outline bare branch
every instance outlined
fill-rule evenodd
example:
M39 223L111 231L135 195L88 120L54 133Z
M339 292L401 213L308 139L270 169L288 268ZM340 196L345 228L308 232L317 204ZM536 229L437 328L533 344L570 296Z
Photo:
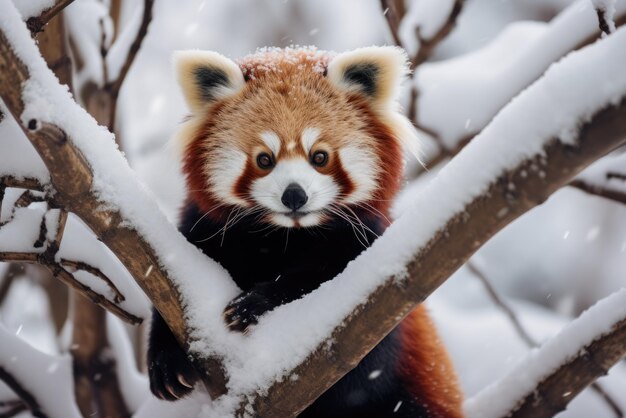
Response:
M6 408L5 412L0 412L0 418L11 418L16 416L22 412L28 410L27 405L21 401L15 401L13 402L0 402L0 407Z
M72 0L56 0L55 4L51 7L45 10L41 15L34 17L29 18L26 23L28 28L32 34L35 34L42 31L44 26L54 17L66 7L74 1Z
M76 271L81 270L89 273L97 277L101 280L105 282L110 289L114 294L114 299L115 303L120 303L125 300L124 296L110 279L99 269L84 262L80 261L74 261L65 259L61 259L60 264L65 267L69 267L72 271Z
M35 417L40 418L47 418L48 416L42 409L35 397L13 376L6 370L0 366L0 380L4 381L11 389L24 403Z
M487 292L496 305L506 314L518 334L528 347L533 347L537 346L537 343L524 328L512 308L510 308L506 302L501 298L483 272L478 269L471 261L467 261L466 266L481 282L484 286Z
M18 178L11 176L4 176L0 178L0 189L7 188L20 188L38 191L43 191L46 189L47 185L42 184L38 179L32 178Z
M626 194L618 190L607 188L601 186L588 183L581 179L577 179L572 181L569 185L590 194L602 197L622 204L626 204Z
M615 30L615 25L613 21L608 18L606 9L602 8L595 8L598 18L599 28L604 34L608 35Z
M147 33L148 27L152 19L152 13L154 4L154 0L144 0L142 20L139 28L134 40L129 49L125 62L124 62L116 79L112 81L105 86L105 91L108 91L111 96L111 103L109 121L109 128L113 129L115 125L116 112L117 106L117 98L127 75L140 49L142 43Z
M381 6L393 39L395 44L403 48L403 44L400 38L398 33L400 24L403 18L405 13L404 4L404 0L381 0Z

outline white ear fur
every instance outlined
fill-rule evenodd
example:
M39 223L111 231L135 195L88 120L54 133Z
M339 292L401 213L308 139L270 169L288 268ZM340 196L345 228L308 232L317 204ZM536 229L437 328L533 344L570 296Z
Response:
M206 105L226 96L236 93L245 85L244 77L238 65L231 60L216 52L195 50L176 51L173 56L179 83L188 104L193 113L203 109Z
M378 107L386 108L394 103L397 97L399 86L408 73L408 61L407 56L403 49L391 46L380 47L373 46L358 49L340 54L333 58L329 64L327 77L332 83L341 88L362 92L366 96Z

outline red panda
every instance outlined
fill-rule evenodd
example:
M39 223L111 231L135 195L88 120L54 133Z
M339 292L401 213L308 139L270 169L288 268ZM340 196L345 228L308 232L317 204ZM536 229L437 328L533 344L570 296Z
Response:
M176 53L178 77L191 113L178 135L189 194L179 227L188 240L225 267L243 292L224 309L225 325L235 332L245 332L266 312L303 296L336 275L388 227L390 204L401 186L404 149L417 141L409 121L398 112L396 99L398 87L407 71L406 54L396 47L369 47L335 55L309 48L265 49L236 63L214 52L193 51ZM423 306L414 311L350 372L303 412L302 417L462 417L461 393L450 361ZM149 343L148 364L152 392L161 399L175 400L189 393L198 378L188 358L155 309Z

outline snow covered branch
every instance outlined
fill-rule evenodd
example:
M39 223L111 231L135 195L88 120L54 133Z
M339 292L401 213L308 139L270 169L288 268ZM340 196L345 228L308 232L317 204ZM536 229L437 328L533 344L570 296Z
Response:
M418 303L422 301L468 259L488 239L512 221L543 201L585 167L626 141L626 75L619 75L626 56L623 51L626 30L621 29L610 37L570 55L554 66L540 79L503 109L487 128L440 172L416 198L414 204L366 251L353 262L334 282L358 294L372 279L379 285L369 288L366 302L362 296L355 301L354 309L335 326L331 337L325 340L303 361L286 376L296 375L302 384L295 385L287 379L271 386L266 395L258 397L254 410L263 415L288 415L295 411L297 402L312 401L350 369ZM309 297L323 297L327 306L334 306L336 289L330 285L317 290ZM598 89L595 82L608 79L614 82L605 89ZM377 265L394 266L395 272L378 269ZM485 155L497 155L494 159L484 159ZM567 121L558 115L568 115ZM345 293L341 303L346 304Z
M500 381L492 384L466 403L466 412L470 418L516 417L549 418L563 410L572 399L593 381L607 373L610 367L626 356L626 290L621 290L598 303L568 325L556 336L547 342L540 348L534 350Z
M579 0L572 4L547 23L531 22L520 22L512 24L484 47L455 59L432 63L425 63L418 68L414 76L415 100L410 111L418 109L417 114L411 113L417 127L432 137L437 144L437 150L426 157L426 166L430 168L455 155L476 136L507 103L541 76L549 66L573 50L578 50L596 41L600 35L593 5L587 0ZM626 3L620 2L615 10L616 23L618 27L626 23ZM475 97L481 97L481 106L476 106ZM489 68L490 77L485 78L485 68ZM493 94L483 95L486 90ZM447 112L440 112L444 107Z
M168 270L163 266L167 265L166 256L172 256L171 252L157 251L155 242L174 242L196 258L202 257L167 221L141 186L131 181L132 175L125 161L113 148L112 136L102 131L76 103L70 100L62 102L72 109L67 112L78 116L79 122L61 127L36 119L46 114L25 112L26 106L23 89L25 85L46 89L60 89L32 42L7 13L0 22L0 96L16 120L21 121L20 127L47 166L54 191L54 202L56 206L78 216L118 258L152 301L181 343L188 343L188 330L183 317L182 300ZM86 157L85 149L89 147L104 147L119 167L118 174L129 173L125 178L119 176L115 191L117 195L130 186L128 195L141 200L140 206L152 205L153 218L161 219L161 224L170 226L159 229L159 233L164 234L160 239L149 240L136 229L144 221L138 218L145 214L128 207L120 207L113 197L103 201L102 192L113 185L107 180L98 188L94 184L101 180L94 171L97 159L102 157L102 150L92 149L91 159ZM210 371L210 383L207 376L207 385L213 396L224 391L224 373L213 359L206 359L198 368ZM81 284L74 281L64 269L57 272L60 278L88 296L99 298ZM79 149L74 141L78 138L71 137L63 130L71 127L82 136L83 148ZM187 266L193 265L188 258L179 260ZM35 261L35 255L28 255L25 261ZM101 137L95 140L92 135L101 131ZM8 35L12 36L13 42L19 44L19 48L9 41ZM12 6L3 1L3 6L10 10ZM101 303L106 308L111 308L111 304ZM63 93L59 93L64 100L68 99ZM24 61L24 53L30 58ZM113 169L109 165L104 171ZM209 262L203 258L201 264ZM42 99L39 94L34 100Z
M44 26L54 17L66 7L74 0L55 0L53 5L42 12L39 16L35 16L28 18L26 24L31 33L35 34L42 31Z

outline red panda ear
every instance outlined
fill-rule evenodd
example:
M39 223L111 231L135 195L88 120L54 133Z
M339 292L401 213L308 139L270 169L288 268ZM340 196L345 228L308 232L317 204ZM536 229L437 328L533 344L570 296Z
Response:
M361 92L377 107L386 108L394 103L398 92L398 87L408 73L408 62L406 53L401 48L389 46L385 47L368 47L358 49L337 55L329 62L327 78L334 84L340 88Z
M239 67L236 63L220 54L209 51L189 50L191 51L175 51L174 58L179 83L188 104L193 112L201 111L209 104L219 99L235 93L241 89L245 83L243 75Z

